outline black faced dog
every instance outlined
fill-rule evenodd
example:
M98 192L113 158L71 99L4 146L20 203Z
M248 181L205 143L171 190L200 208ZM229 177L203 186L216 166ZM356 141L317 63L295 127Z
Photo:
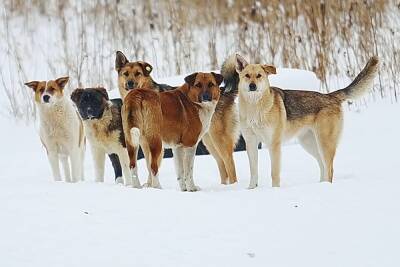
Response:
M89 88L83 89L79 88L74 90L71 96L72 101L74 102L83 121L85 132L90 144L93 156L95 169L96 182L104 182L104 177L105 155L108 154L113 166L115 174L115 181L121 184L124 180L125 185L137 188L141 188L137 175L130 172L129 165L129 159L126 147L124 134L122 126L121 113L122 99L109 99L106 89L102 88ZM122 173L124 177L122 180Z

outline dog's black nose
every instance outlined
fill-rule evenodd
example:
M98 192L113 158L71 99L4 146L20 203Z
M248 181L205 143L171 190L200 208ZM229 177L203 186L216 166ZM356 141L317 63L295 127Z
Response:
M202 100L205 101L212 101L212 97L210 93L209 92L205 92L203 95Z
M43 97L43 101L46 103L49 103L50 96L48 95L44 95Z
M249 89L250 91L254 91L258 88L257 87L255 83L250 83L249 85Z
M129 89L133 89L134 87L134 82L133 81L129 81L127 82L127 86Z

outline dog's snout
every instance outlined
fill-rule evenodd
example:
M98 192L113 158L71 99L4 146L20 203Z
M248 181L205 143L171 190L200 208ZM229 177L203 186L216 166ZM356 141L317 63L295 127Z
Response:
M49 103L50 97L49 95L45 95L43 96L43 100L45 103Z
M130 89L133 89L134 87L134 82L131 80L130 79L127 83L127 87Z
M205 92L203 95L202 99L204 100L202 101L212 101L212 96L209 92Z
M249 89L250 91L254 91L258 88L257 87L255 83L250 83L249 85Z

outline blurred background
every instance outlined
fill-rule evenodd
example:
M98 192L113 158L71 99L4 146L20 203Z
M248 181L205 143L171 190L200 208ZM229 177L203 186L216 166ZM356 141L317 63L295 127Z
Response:
M378 55L381 60L381 67L375 88L371 94L372 99L388 98L392 102L398 102L400 71L400 0L365 0L361 1L305 0L301 1L289 0L242 1L226 0L211 1L191 0L138 1L118 0L86 1L72 0L2 0L0 4L0 77L1 113L29 121L37 116L30 91L24 86L24 82L32 80L45 80L67 75L71 76L69 88L103 85L111 91L117 88L117 75L114 69L115 51L120 49L132 60L143 60L149 62L154 68L153 76L161 78L202 70L218 70L224 59L232 53L239 52L251 62L273 64L279 67L304 69L314 72L321 81L320 91L327 92L343 86L344 76L349 81L360 71L371 55Z

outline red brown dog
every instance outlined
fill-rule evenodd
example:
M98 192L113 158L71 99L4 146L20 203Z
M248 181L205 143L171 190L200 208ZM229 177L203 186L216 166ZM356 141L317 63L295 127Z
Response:
M193 168L195 153L197 145L209 128L220 94L219 86L223 80L222 75L214 73L193 73L185 78L185 84L174 90L163 92L158 92L144 88L132 90L125 96L122 113L126 143L130 159L130 167L134 175L137 175L137 152L140 143L145 154L151 155L146 159L151 170L147 185L151 187L160 188L158 175L164 147L171 147L173 151L178 181L182 191L196 191L200 189L194 184L193 175Z

